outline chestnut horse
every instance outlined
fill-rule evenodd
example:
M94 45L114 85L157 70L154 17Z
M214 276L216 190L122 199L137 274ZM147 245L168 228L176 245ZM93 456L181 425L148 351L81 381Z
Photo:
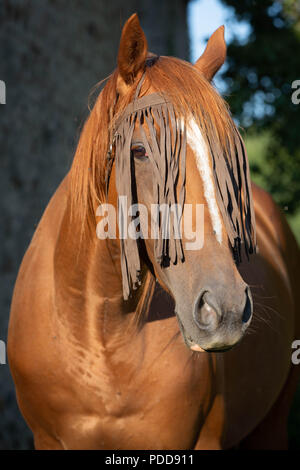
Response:
M71 169L50 201L23 260L14 291L8 335L8 355L20 409L32 431L36 449L225 449L239 446L245 448L285 448L287 444L287 419L298 377L298 370L291 361L293 339L300 338L299 291L296 286L300 263L297 244L283 216L268 194L254 185L247 187L249 179L248 165L241 141L227 107L210 82L226 58L223 26L210 38L204 53L194 65L175 58L154 56L148 52L146 38L134 14L125 24L121 38L116 71L109 77L94 106L82 132ZM167 180L171 168L177 171L175 193L167 190L177 200L183 187L185 204L204 206L204 244L196 249L180 251L186 240L169 243L168 250L177 247L176 260L170 254L168 263L158 261L156 239L139 240L135 271L129 267L137 248L111 236L101 240L96 236L97 206L106 201L116 208L121 186L148 208L157 201L153 182L162 177ZM167 177L168 143L157 153L153 137L174 139L176 131L181 141L179 166L171 159ZM241 183L230 190L230 166L239 151L242 161L235 176ZM234 224L240 246L233 246L231 230ZM123 126L123 141L116 141L121 134L113 134L118 126ZM222 205L227 197L227 213Z

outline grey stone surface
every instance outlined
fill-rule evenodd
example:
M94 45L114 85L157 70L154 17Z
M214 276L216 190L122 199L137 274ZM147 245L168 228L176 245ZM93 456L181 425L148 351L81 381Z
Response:
M188 39L186 21L186 2L182 0L128 0L124 1L86 0L0 0L0 79L6 83L6 104L0 104L0 332L0 340L6 340L9 311L13 287L20 263L38 222L49 200L71 163L80 126L87 113L88 96L91 89L97 82L108 75L115 67L121 28L125 21L133 12L137 11L148 39L150 50L157 53L188 58ZM18 410L8 365L0 365L0 449L25 449L32 447L32 437Z

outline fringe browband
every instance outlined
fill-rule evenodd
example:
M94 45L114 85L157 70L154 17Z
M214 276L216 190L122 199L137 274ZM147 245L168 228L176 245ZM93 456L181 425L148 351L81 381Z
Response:
M127 208L134 204L132 190L134 174L132 170L131 153L132 136L136 125L138 124L142 140L153 169L153 190L156 204L160 205L165 204L169 207L176 203L183 209L185 198L186 126L182 119L176 115L172 103L163 95L156 93L139 98L138 96L144 76L136 89L135 98L116 121L113 142L115 146L116 184L118 195L127 197ZM254 213L253 209L249 168L246 152L242 139L236 128L234 146L228 142L227 149L222 149L218 143L208 141L210 149L218 204L227 232L236 263L241 260L241 244L244 244L247 257L255 251L256 242ZM122 204L118 204L118 209L121 255L121 263L124 300L128 299L132 289L136 289L140 282L141 265L137 240L130 238L124 231L130 222L129 217ZM181 215L168 211L171 220L165 219L158 214L156 221L159 235L155 242L155 255L157 262L164 266L184 261L184 254L182 240L178 233ZM156 131L155 124L160 128L159 136ZM109 172L113 163L109 162ZM169 231L163 223L169 227Z
M133 101L127 108L116 124L115 141L116 169L116 184L118 195L127 196L128 208L133 202L132 185L133 179L131 157L131 144L134 127L138 124L144 146L152 165L154 177L153 181L154 201L159 207L163 204L170 208L173 204L178 204L183 207L185 199L185 166L186 144L186 130L182 121L177 119L175 115L173 105L160 94L152 94ZM158 237L155 241L155 255L157 262L164 266L173 263L184 260L182 241L177 235L181 214L176 215L171 211L166 211L170 216L170 220L163 217L158 212L156 221L158 230ZM135 289L141 283L139 279L141 268L137 241L128 237L123 232L130 222L124 219L129 217L120 203L118 209L121 251L121 262L124 300L128 299L131 289ZM158 137L154 123L158 125L161 133ZM181 177L177 201L177 188L179 184L179 169ZM145 127L147 127L147 137Z
M250 254L256 253L256 228L251 185L249 165L246 150L241 136L236 127L234 127L234 143L231 143L228 138L226 149L222 149L216 138L215 141L209 141L209 144L213 167L213 172L216 188L217 201L233 251L234 258L237 263L241 262L241 246L243 245L248 260Z

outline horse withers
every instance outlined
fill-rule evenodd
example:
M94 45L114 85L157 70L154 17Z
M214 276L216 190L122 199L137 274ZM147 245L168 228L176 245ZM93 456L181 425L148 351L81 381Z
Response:
M107 80L84 126L71 168L49 203L22 262L13 296L8 337L8 355L20 409L32 431L36 449L224 449L236 446L252 448L284 448L288 445L286 423L298 376L298 368L291 363L292 341L300 337L297 279L299 275L299 250L288 225L269 195L251 183L244 144L225 103L210 83L226 57L223 26L212 35L203 54L194 65L172 57L158 57L148 52L147 42L136 15L132 15L123 27L118 56L118 67ZM96 229L108 206L118 215L116 235L110 226L103 238ZM188 225L193 236L201 235L199 245L192 244L190 234L177 228ZM168 230L159 208L176 208L167 214ZM131 226L137 213L140 217L129 237L126 227ZM129 211L124 210L123 200L128 203ZM149 227L155 223L155 237Z

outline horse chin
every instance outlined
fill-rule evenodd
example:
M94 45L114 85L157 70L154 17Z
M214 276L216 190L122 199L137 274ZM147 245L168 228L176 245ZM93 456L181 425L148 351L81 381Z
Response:
M201 352L205 352L205 349L201 348L198 344L194 344L190 346L190 349L194 351Z
M230 350L236 346L238 344L239 344L242 338L239 339L239 340L232 344L221 344L215 345L212 347L207 346L203 347L196 343L189 341L185 338L184 337L185 343L189 348L191 350L197 352L202 352L219 353L226 352Z
M192 351L201 352L224 352L228 351L234 347L235 345L226 346L218 348L214 348L206 349L201 348L198 344L193 344L189 347Z
M233 344L228 344L230 345L224 344L214 345L214 347L205 346L205 347L200 346L200 344L194 342L189 340L184 336L184 340L187 347L191 350L197 352L209 352L214 353L227 352L239 343L241 339Z
M178 314L176 314L179 325L180 330L186 346L192 351L197 352L201 352L220 353L228 351L240 343L245 333L242 331L238 334L234 335L234 337L229 341L217 341L213 339L215 338L210 338L209 341L204 339L200 341L194 339L188 334L183 325Z

